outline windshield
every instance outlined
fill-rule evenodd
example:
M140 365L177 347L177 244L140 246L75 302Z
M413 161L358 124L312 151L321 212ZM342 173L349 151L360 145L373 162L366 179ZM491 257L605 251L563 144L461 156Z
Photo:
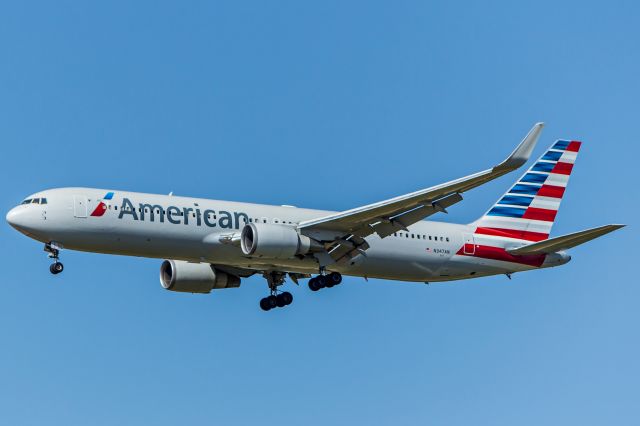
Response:
M27 204L47 204L47 199L45 198L32 198L34 199L28 198L30 199L26 199L21 203L22 205Z

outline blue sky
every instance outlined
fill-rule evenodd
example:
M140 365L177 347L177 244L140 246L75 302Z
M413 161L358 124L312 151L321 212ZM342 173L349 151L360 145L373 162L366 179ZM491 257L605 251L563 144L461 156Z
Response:
M23 237L5 224L0 227L0 248L4 263L0 302L0 421L11 425L265 424L444 424L449 425L638 424L639 291L635 270L639 202L636 181L640 58L637 2L259 2L7 2L0 7L0 125L2 189L0 203L5 212L31 192L50 187L89 186L342 210L422 188L482 169L505 157L536 120L547 123L535 156L558 138L582 139L584 143L553 233L557 235L607 223L628 223L628 228L573 250L573 262L559 269L429 286L351 278L338 288L313 294L304 286L292 289L296 301L288 308L265 313L257 307L267 288L261 278L249 278L240 288L206 296L175 294L159 288L157 260L64 252L65 273L52 277L41 245ZM467 223L480 216L517 177L516 173L466 194L464 201L434 219Z

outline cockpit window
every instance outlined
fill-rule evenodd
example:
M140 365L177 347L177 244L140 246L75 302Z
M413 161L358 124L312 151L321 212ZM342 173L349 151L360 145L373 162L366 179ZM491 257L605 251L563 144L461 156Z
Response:
M40 199L38 198L34 198L32 202L32 203L37 204L41 203L40 202Z
M45 198L41 198L40 200L40 204L47 204L47 199Z
M30 204L32 201L32 199L28 199L24 200L21 204Z

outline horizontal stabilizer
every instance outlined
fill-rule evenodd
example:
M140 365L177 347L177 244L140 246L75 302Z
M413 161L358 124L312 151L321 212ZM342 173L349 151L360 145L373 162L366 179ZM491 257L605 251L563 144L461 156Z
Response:
M524 255L552 253L571 248L582 244L589 241L621 228L626 225L614 224L610 224L558 237L553 238L512 249L506 250L513 255Z

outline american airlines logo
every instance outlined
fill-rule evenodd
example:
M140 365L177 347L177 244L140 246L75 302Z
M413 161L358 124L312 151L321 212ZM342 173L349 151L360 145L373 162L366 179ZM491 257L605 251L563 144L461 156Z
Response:
M200 210L197 204L193 207L182 207L172 206L164 207L158 204L142 203L138 203L136 207L130 199L124 198L120 207L118 219L122 219L127 217L137 221L144 221L177 224L183 224L185 225L194 224L198 226L216 227L224 229L240 229L240 227L249 222L249 217L246 213L240 212L231 212L222 210L218 211L211 209ZM100 208L100 204L96 209L96 211Z

